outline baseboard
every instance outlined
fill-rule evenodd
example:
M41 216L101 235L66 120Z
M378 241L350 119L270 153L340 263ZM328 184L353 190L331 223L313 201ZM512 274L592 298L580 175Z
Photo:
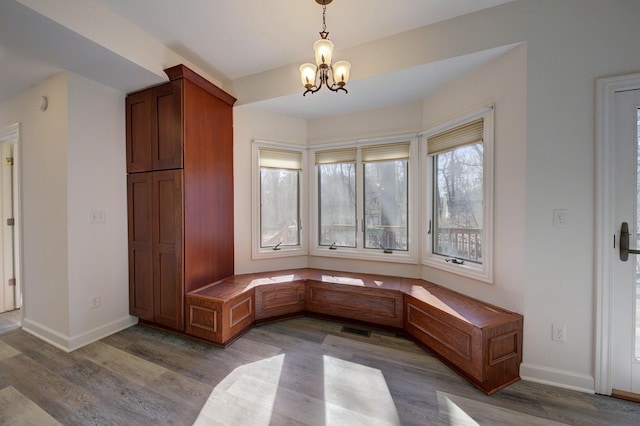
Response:
M58 332L27 318L23 318L21 325L23 330L48 343L66 352L70 352L69 346L69 336Z
M58 332L47 327L41 324L26 318L22 322L22 326L23 330L66 352L71 352L81 347L101 339L138 323L137 317L131 316L127 316L100 326L93 329L72 337Z
M551 368L533 364L522 363L520 367L520 375L522 380L534 382L553 386L557 387L591 394L595 394L595 384L594 377L570 371Z

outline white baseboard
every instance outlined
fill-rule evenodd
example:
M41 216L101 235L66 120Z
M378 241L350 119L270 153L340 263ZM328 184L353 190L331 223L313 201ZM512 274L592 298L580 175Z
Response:
M101 339L138 323L138 318L133 316L127 316L72 337L58 332L27 318L23 318L22 325L23 330L41 339L66 352L71 352L81 347Z
M595 394L595 384L594 377L570 371L557 369L533 364L522 363L520 367L520 375L522 380L534 382L591 394Z

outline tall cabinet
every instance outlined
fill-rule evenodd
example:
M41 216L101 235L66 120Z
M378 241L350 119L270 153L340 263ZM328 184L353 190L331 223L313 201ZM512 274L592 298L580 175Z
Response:
M233 165L232 106L237 100L182 64L165 70L170 82L130 94L126 100L126 123L128 207L130 312L142 321L184 332L185 316L184 297L186 293L233 274L234 252L233 227Z

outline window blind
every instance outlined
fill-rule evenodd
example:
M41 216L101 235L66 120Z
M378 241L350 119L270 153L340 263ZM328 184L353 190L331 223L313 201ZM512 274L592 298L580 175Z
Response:
M366 146L362 147L361 153L363 162L387 161L396 160L409 159L410 146L410 142L405 142L394 143Z
M348 148L341 148L318 151L315 154L315 164L331 164L340 163L355 162L356 160L357 151L356 147L350 147Z
M260 167L263 168L285 169L296 170L302 170L302 152L298 151L294 151L272 148L261 147L259 150L260 152Z
M483 137L484 123L482 118L479 119L429 137L427 141L428 155L433 155L449 151L462 146L483 142Z

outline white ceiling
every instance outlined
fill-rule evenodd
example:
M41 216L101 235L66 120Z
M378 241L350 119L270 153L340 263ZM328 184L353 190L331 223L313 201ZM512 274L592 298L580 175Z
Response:
M203 69L211 70L223 80L231 81L286 65L312 60L312 45L322 27L322 7L313 0L192 0L186 1L164 0L97 0L156 39ZM128 71L136 66L121 57L26 7L17 0L0 0L0 101L9 98L55 73L67 69L124 91L130 91L144 86L130 76L147 77ZM326 26L337 49L333 57L341 60L340 50L511 1L511 0L335 0L326 8ZM505 49L493 49L444 62L402 71L398 75L350 81L348 99L342 102L344 111L408 101L503 53ZM292 96L256 103L257 107L302 117L335 112L335 94L321 92L307 96L302 104L302 96ZM385 89L377 96L370 96L372 87Z

